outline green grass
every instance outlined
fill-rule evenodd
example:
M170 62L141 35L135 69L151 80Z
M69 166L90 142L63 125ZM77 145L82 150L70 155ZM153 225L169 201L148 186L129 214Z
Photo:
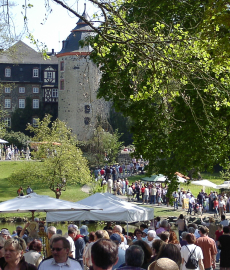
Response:
M8 181L8 177L14 172L16 172L24 167L26 161L20 161L16 162L12 161L1 161L0 164L0 202L15 198L17 195L17 191L19 187L14 185ZM74 202L80 201L88 196L89 195L81 191L81 185L70 185L72 186L67 186L66 191L63 191L61 196L60 199L66 200ZM48 188L38 186L40 185L34 186L33 183L28 183L34 191L35 192L40 195L47 195L55 198L55 194ZM11 213L13 214L8 213L6 214L0 214L0 217L11 217L15 216L26 217L31 217L30 213L19 214ZM36 213L36 216L40 216L41 217L45 216L45 214L41 213ZM23 186L25 193L26 191L27 186Z

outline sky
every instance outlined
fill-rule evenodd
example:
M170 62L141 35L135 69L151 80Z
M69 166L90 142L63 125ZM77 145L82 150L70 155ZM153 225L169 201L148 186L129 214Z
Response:
M30 40L25 37L29 35L23 30L24 26L24 11L22 7L25 3L25 1L33 5L32 8L27 9L27 14L29 30L33 35L35 39L47 45L49 51L53 50L58 53L61 49L62 44L62 40L65 40L70 33L70 32L76 25L78 18L74 15L69 12L59 5L49 0L52 11L48 16L46 21L46 16L47 12L45 7L45 3L48 0L14 0L15 6L10 8L10 14L11 22L14 22L15 31L18 35L24 33L20 38L24 42L28 45L35 49L37 48L31 44ZM66 4L67 3L81 14L83 13L84 9L84 3L86 3L86 10L90 17L92 17L92 15L96 10L93 5L85 0L66 0Z

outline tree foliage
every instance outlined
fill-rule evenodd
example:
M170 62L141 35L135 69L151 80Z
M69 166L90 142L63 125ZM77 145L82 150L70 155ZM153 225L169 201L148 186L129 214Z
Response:
M120 135L117 130L113 133L106 131L100 126L98 126L95 130L93 135L91 139L90 140L86 142L86 154L89 161L92 166L96 166L103 165L106 163L110 163L112 164L116 162L119 153L123 144L124 143L119 141Z
M125 1L119 0L109 1L89 0L101 10L100 19L103 18L103 24L98 28L60 0L53 0L90 25L98 35L89 41L93 47L92 58L101 68L102 74L98 96L112 101L116 110L131 118L133 122L131 130L134 135L134 142L136 149L136 155L140 155L149 160L149 174L153 171L166 174L171 180L176 170L186 174L191 169L198 171L212 168L214 164L219 163L223 165L227 162L229 155L229 123L229 68L229 1L200 0L196 1L188 0L184 1L180 0L169 1L165 0L129 0ZM176 181L171 181L172 185Z
M55 194L58 199L61 195L62 191L66 191L67 185L74 184L84 184L91 181L90 172L88 166L87 160L83 157L80 149L76 147L76 138L72 135L71 130L67 128L66 124L58 119L52 123L50 122L51 116L47 115L39 124L37 128L35 128L29 125L28 129L35 134L33 138L33 143L30 145L36 150L32 152L34 159L42 160L42 165L38 167L35 162L33 166L29 165L24 168L15 175L13 174L10 180L15 184L21 185L29 183L31 178L42 186L50 188Z

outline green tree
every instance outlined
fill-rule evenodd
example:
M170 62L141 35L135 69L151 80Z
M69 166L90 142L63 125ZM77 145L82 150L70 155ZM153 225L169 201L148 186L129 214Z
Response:
M153 171L162 173L172 179L175 171L179 170L184 173L192 169L198 171L212 168L215 163L225 164L229 156L229 77L229 6L227 1L185 0L187 1L177 0L172 1L162 0L155 1L147 0L109 1L91 0L101 11L100 17L104 22L98 29L61 0L53 0L90 25L98 35L90 41L93 51L91 55L94 60L101 68L102 76L98 97L102 97L113 102L116 111L120 111L125 117L130 117L133 123L131 130L133 132L136 151L135 155L140 155L149 160L149 174ZM175 181L171 181L170 186L174 188Z
M109 163L115 163L117 160L117 158L123 144L124 143L119 141L120 135L117 130L113 133L108 132L104 130L101 126L98 126L95 130L94 134L91 139L87 142L86 143L86 154L89 161L91 165L98 166L102 164Z
M80 149L76 145L76 138L72 135L71 130L67 128L66 124L58 119L52 123L50 122L51 116L47 116L38 124L38 128L34 128L29 124L28 129L35 134L33 138L33 143L31 144L35 149L33 153L34 158L42 161L40 166L38 166L35 161L34 165L28 164L20 171L12 175L10 179L14 184L21 185L30 183L30 179L34 179L34 184L38 184L45 187L49 187L55 194L56 198L60 197L62 192L66 190L68 184L84 184L91 181L90 171L89 170L87 160L83 157Z
M6 132L3 138L8 141L10 145L14 145L18 147L18 149L26 148L27 146L30 142L31 138L23 133L22 132L18 132L10 131L8 132Z

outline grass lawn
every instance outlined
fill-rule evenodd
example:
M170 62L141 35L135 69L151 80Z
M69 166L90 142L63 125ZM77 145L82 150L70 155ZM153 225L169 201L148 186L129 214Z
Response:
M8 177L15 171L16 171L22 168L27 161L20 161L16 162L12 161L1 161L0 164L0 202L8 200L16 197L17 195L17 191L19 187L14 185L8 181ZM81 191L81 185L70 185L72 186L67 186L67 187L66 191L62 192L61 199L70 201L75 202L83 199L87 197L89 195L88 194ZM32 183L28 183L34 191L35 192L40 195L47 195L55 198L55 194L48 187L48 185L46 189L45 187L33 186L33 181L30 182ZM17 214L13 213L12 214L8 213L6 214L0 214L0 217L20 216L31 217L30 213ZM36 213L35 216L45 216L45 214L41 213ZM26 186L22 188L24 188L24 192L26 192Z

